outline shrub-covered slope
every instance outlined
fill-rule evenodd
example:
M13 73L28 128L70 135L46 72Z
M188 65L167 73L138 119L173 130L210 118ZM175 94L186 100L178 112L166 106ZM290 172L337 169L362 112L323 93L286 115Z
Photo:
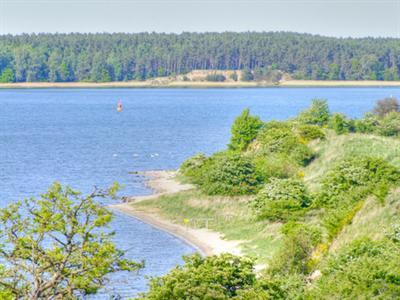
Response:
M198 186L198 190L163 197L151 202L136 204L143 209L156 209L165 217L178 220L184 217L192 220L213 219L208 224L210 229L223 233L227 239L243 240L242 251L254 258L256 263L266 264L260 278L234 294L237 299L392 299L400 297L400 267L399 263L400 245L400 122L398 105L393 105L393 98L379 102L373 113L354 121L341 115L331 114L325 101L315 100L310 108L291 120L262 123L258 117L252 116L247 109L236 120L232 128L232 138L227 150L208 157L200 154L188 159L180 169L182 176ZM191 226L204 227L205 223L193 222ZM391 120L391 130L387 131L387 117ZM190 295L181 299L190 299Z

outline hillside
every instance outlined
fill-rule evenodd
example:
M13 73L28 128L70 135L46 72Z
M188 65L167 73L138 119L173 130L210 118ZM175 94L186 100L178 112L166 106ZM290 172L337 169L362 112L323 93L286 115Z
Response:
M130 204L132 208L143 213L150 212L175 223L195 228L207 228L222 234L226 240L239 241L241 253L254 259L258 269L264 269L260 274L260 283L244 293L264 299L290 299L299 297L309 299L397 298L400 294L398 253L400 254L399 218L400 214L400 112L390 112L381 116L367 115L364 119L351 120L340 114L330 114L324 101L314 101L313 106L292 120L285 122L272 121L265 124L245 110L236 120L232 128L232 138L227 151L217 153L210 157L199 154L187 160L181 167L178 179L196 184L198 188ZM387 131L387 118L391 118L394 131ZM378 105L386 105L390 101L383 101Z

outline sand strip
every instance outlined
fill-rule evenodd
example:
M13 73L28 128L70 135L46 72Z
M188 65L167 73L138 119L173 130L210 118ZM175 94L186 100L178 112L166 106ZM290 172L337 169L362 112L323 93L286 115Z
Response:
M166 171L154 171L142 173L144 176L149 177L147 185L155 191L155 194L147 196L131 197L125 197L124 200L129 202L108 206L113 210L115 210L135 218L156 228L164 231L182 240L200 251L204 255L208 256L224 253L229 253L237 255L241 254L239 247L240 241L224 240L221 234L205 229L197 229L174 223L166 219L155 213L139 210L132 206L132 202L145 201L150 199L154 199L162 195L175 193L193 188L193 185L183 184L174 179L176 172Z

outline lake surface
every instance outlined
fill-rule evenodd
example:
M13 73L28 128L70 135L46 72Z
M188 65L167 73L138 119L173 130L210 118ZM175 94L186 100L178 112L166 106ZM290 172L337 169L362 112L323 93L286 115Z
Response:
M230 127L234 118L247 106L264 120L283 119L294 116L309 105L312 98L326 98L332 111L342 112L352 117L359 117L372 108L376 100L388 96L400 97L400 88L271 88L267 89L55 89L33 90L0 90L0 207L21 198L35 196L45 191L52 182L58 181L85 192L90 192L93 186L106 187L116 181L123 185L120 195L147 194L151 192L143 184L144 178L130 172L160 169L175 169L188 157L198 152L209 154L223 149L229 140ZM112 294L128 297L146 289L146 276L164 274L174 266L182 262L181 255L193 253L194 249L172 236L124 215L117 214L112 226L117 231L116 240L121 249L129 249L128 256L133 259L146 261L146 268L137 274L119 273L111 276L111 282L104 291L92 299L109 299ZM116 104L119 99L123 100L124 108L122 113L116 113Z

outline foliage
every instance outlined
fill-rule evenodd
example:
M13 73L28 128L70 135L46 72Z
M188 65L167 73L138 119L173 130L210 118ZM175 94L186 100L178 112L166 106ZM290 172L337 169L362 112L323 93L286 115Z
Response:
M273 221L279 220L280 221L286 221L290 219L295 218L301 213L303 209L309 206L311 200L304 185L301 181L289 178L285 179L271 178L269 182L265 184L263 188L252 202L252 204L256 210L260 218L266 218Z
M263 123L258 117L250 115L250 109L244 109L242 113L235 120L232 126L231 131L231 140L229 146L230 150L236 150L241 151L245 150L252 141L256 138L259 131L263 127Z
M234 81L238 81L238 75L236 71L229 75L230 79L232 79Z
M400 113L398 112L390 112L385 115L385 117L380 120L376 129L379 134L385 136L400 136Z
M322 276L316 282L313 288L306 293L306 299L396 299L400 297L400 259L400 247L387 240L373 241L369 239L362 239L353 242L346 247L330 257L327 263L322 270Z
M303 124L301 124L295 127L296 132L304 141L308 142L317 139L325 139L326 136L324 132L319 126L315 125Z
M186 177L191 179L193 183L201 183L203 172L205 169L204 167L209 160L203 153L199 153L186 160L180 167L180 172Z
M244 68L246 69L242 70L241 76L241 80L244 81L250 81L254 80L254 76L252 72L249 68Z
M372 133L375 131L379 124L379 122L376 116L371 113L367 113L362 119L357 119L354 121L355 131L355 132L364 133Z
M395 98L390 97L392 98L386 98L379 100L373 110L374 114L380 117L383 117L390 113L395 112L400 112L400 106L399 101Z
M0 73L0 83L7 83L14 82L15 80L15 78L13 70L9 67L5 69Z
M305 110L299 114L298 119L301 123L308 124L312 124L322 126L327 125L330 116L329 109L328 105L326 100L317 99L313 99L312 102L311 107L306 110Z
M330 117L329 124L329 128L334 130L337 134L342 134L349 133L354 131L354 125L352 121L348 119L347 118L344 114L339 113L335 113Z
M111 221L113 214L95 202L95 198L115 195L118 185L114 186L107 191L96 190L88 196L84 196L68 187L63 187L55 182L46 193L42 195L40 199L31 199L14 203L0 211L1 242L0 255L1 260L5 262L3 271L0 277L0 285L16 298L21 299L74 299L81 295L96 292L105 282L107 274L121 270L136 270L143 265L123 259L124 252L118 250L111 240L112 233L102 231Z
M197 299L230 299L238 295L238 293L251 287L255 284L256 278L253 272L253 261L247 258L242 258L227 254L203 258L198 254L188 257L184 257L185 263L183 266L179 266L174 269L168 274L162 277L152 279L150 283L150 289L148 293L144 295L142 299L154 300Z
M400 52L399 39L373 38L354 39L350 38L335 38L283 32L258 32L190 33L185 32L181 34L147 33L124 34L120 33L108 34L24 34L15 36L7 35L0 36L0 71L11 67L17 82L32 81L65 81L142 80L153 77L185 74L195 69L216 70L245 70L241 80L253 80L252 71L261 70L261 75L277 81L281 72L288 73L299 79L330 80L399 80Z
M337 196L345 192L346 193L357 187L369 187L376 189L379 187L386 187L394 184L400 180L400 171L386 161L382 159L361 156L344 159L339 163L330 171L326 175L323 181L321 197L319 199L323 201L324 205L331 205L334 207L337 205L335 196Z
M238 154L223 153L212 157L212 161L203 175L203 181L201 184L201 188L206 194L213 195L243 195L256 193L263 181L263 177L257 173L254 165L250 158L242 156Z
M287 157L286 155L281 155L271 154L269 155L262 154L258 155L255 155L252 160L257 172L262 175L266 179L273 177L282 178L286 178L295 176L298 172L298 166L294 165Z
M327 173L323 181L321 191L317 196L314 205L318 207L325 207L324 218L324 225L328 231L328 235L332 239L340 232L342 228L350 223L355 215L363 205L365 198L370 195L376 196L379 200L383 201L387 195L390 188L400 181L400 171L386 161L378 158L362 157L354 157L343 160Z
M210 74L206 76L206 81L215 82L223 82L227 79L226 78L224 75L220 74L213 73L215 74Z
M281 154L286 155L290 159L296 163L300 165L305 165L309 163L314 157L314 155L310 148L309 149L300 138L287 124L281 124L277 122L273 122L272 124L268 123L266 125L258 134L257 140L261 145L263 152L268 156L272 153Z
M290 222L285 225L282 230L285 235L283 245L280 252L275 257L270 268L270 274L279 274L284 275L297 274L304 275L308 274L310 270L309 263L310 259L316 245L321 242L322 238L321 232L317 227L308 225L302 223Z

